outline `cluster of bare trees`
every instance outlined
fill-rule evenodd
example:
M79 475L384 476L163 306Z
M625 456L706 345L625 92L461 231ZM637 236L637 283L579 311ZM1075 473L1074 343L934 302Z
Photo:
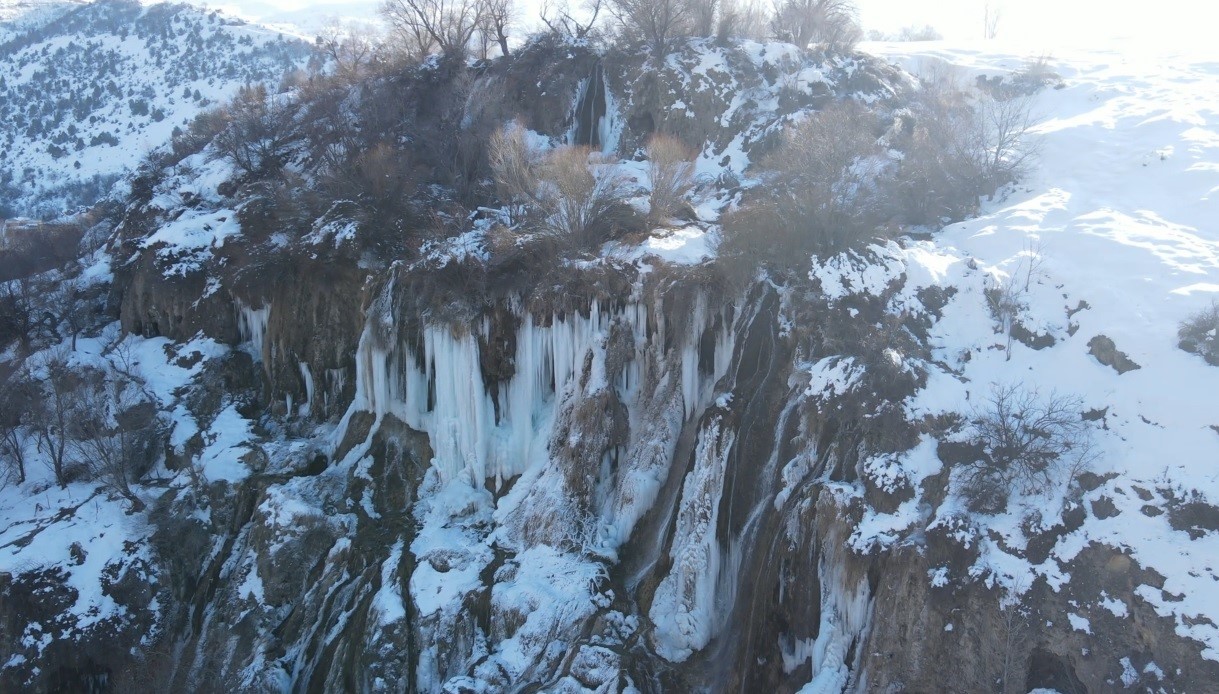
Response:
M676 40L690 36L716 36L722 40L735 36L758 39L772 37L804 47L817 43L837 50L850 49L862 36L853 0L777 0L767 3L756 0L605 0L622 36L629 40L639 40L646 44L657 58L666 55Z
M786 266L793 262L806 264L811 254L832 254L874 237L878 231L878 217L873 213L876 171L867 162L879 152L873 117L864 108L852 102L841 102L813 115L788 129L778 147L760 162L766 182L723 220L724 236L723 256L744 262L747 267Z
M535 231L583 242L594 242L615 236L617 232L637 224L634 213L625 200L633 191L624 178L600 160L600 154L586 147L574 146L561 147L542 153L534 152L527 141L525 129L517 122L495 132L489 144L488 155L498 197L506 207L509 224L524 231ZM694 152L673 136L655 134L647 144L650 184L648 221L654 225L664 224L689 207L689 197L695 186Z
M715 36L722 40L737 36L756 39L775 38L800 45L821 44L837 49L849 49L861 36L853 0L586 0L575 9L567 0L548 0L541 8L540 19L551 32L579 39L589 38L605 17L611 18L613 32L623 41L643 43L658 59L671 51L676 41L693 36ZM501 55L509 55L511 32L517 18L511 0L386 0L380 9L390 25L400 51L418 61L432 54L467 55L474 50L480 58L489 58L495 48ZM367 51L343 49L342 41L318 40L342 72Z
M123 345L112 348L109 359L100 365L79 365L72 362L72 353L64 347L50 349L35 356L25 367L0 382L0 457L8 480L25 483L30 459L45 461L59 487L77 479L91 479L129 503L131 510L140 511L145 506L133 487L159 455L164 428L158 418L155 400Z
M471 49L477 49L480 57L489 58L492 46L497 47L502 55L509 55L509 33L516 18L511 0L386 0L380 10L391 27L401 51L419 60L436 53L448 56L466 56Z
M293 131L291 125L300 110L300 101L285 94L270 94L263 84L244 86L224 110L227 126L221 129L213 142L218 151L247 173L260 174L276 171L284 164Z
M836 103L789 127L778 147L758 162L767 185L749 191L739 208L725 216L722 258L744 260L747 267L764 265L784 267L792 262L804 263L810 254L834 253L863 244L904 225L937 226L966 217L977 209L981 199L1025 175L1038 150L1029 133L1035 124L1031 95L1005 94L1000 98L979 90L965 91L951 73L929 78L916 100L889 125L878 122L878 114L851 102ZM884 153L895 149L901 153L896 159Z

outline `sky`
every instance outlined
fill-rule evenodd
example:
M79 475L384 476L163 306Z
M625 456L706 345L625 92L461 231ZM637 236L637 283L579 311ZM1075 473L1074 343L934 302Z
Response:
M931 0L855 0L864 29L892 33L905 26L931 25L949 40L982 39L984 10L988 4L999 9L998 38L1044 52L1075 46L1188 47L1207 49L1219 43L1219 3L1212 0L1157 0L1139 3L1122 0ZM198 4L212 6L259 21L280 21L303 25L320 16L375 17L379 0L205 0L191 0ZM542 0L516 0L526 24L533 24Z

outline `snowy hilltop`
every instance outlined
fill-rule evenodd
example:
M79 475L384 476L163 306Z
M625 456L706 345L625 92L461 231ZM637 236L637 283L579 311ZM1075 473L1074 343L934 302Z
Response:
M247 86L154 149L126 181L122 202L52 226L9 224L0 309L0 633L0 688L228 691L405 691L1196 692L1219 682L1219 544L1219 303L1219 216L1219 68L1183 52L1140 61L1099 49L1030 56L996 43L852 43L792 29L785 42L737 36L599 41L567 27L480 56L375 50L351 36L324 45L329 61L288 81ZM56 233L70 249L26 251Z
M0 16L0 160L0 217L59 215L91 206L108 195L111 186L200 113L221 104L247 82L278 81L293 69L304 67L312 50L300 40L185 5L143 5L134 1L115 0L85 4L70 3L18 4L10 8L12 17Z

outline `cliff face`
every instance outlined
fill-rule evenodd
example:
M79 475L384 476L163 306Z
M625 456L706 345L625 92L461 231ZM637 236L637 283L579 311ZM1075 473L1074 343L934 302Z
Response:
M61 566L0 573L0 643L16 655L0 670L0 688L229 691L894 691L1112 691L1117 685L1204 692L1219 674L1206 649L1206 618L1172 611L1185 597L1163 567L1143 566L1133 547L1085 530L1112 516L1117 475L1083 469L988 513L968 508L960 478L975 454L962 402L986 397L978 365L1003 359L990 310L991 276L957 247L906 237L816 258L795 276L725 270L714 258L719 214L731 207L750 160L774 148L778 131L834 100L865 101L884 116L900 115L913 84L905 74L863 56L810 56L781 45L691 43L654 70L639 57L546 42L478 70L436 63L351 88L344 103L363 119L354 136L400 142L431 183L402 185L453 233L437 234L410 205L390 224L350 199L308 218L310 200L292 198L292 180L322 180L306 136L285 150L278 188L207 149L145 172L110 242L82 263L84 280L110 289L105 315L80 340L78 364L116 358L140 370L167 428L162 455L139 489L150 509L124 516L121 502L82 482L63 491L50 518L34 500L18 510L34 518L0 548L65 557ZM698 146L699 199L687 220L627 230L600 244L554 247L500 230L501 213L463 203L485 193L485 155L429 138L456 129L455 141L516 119L540 149L581 141L622 158L590 160L640 184L649 134L679 132ZM1051 281L1030 280L1028 325L1070 349L1088 338L1072 320L1082 296ZM1139 498L1208 541L1207 503L1164 486ZM1039 359L1040 348L1016 344L1016 359Z

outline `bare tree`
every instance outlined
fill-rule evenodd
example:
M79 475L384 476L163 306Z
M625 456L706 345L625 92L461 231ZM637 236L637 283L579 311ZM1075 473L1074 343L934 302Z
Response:
M1018 490L1024 493L1042 493L1061 479L1071 479L1094 460L1089 424L1082 417L1082 401L1078 398L1054 393L1042 399L1035 390L1028 390L1012 385L1001 386L995 385L986 406L975 411L972 423L972 439L983 452L978 459L966 465L963 478L966 497L974 509L993 512L1004 508L1010 491Z
M356 81L367 72L377 59L379 42L374 29L370 27L350 27L335 22L324 28L315 40L317 47L328 59L334 70L334 75L344 82L350 84Z
M996 38L1000 21L1003 14L1003 9L1001 3L986 2L984 6L983 22L984 38L989 40Z
M692 33L696 36L711 36L716 32L717 21L721 13L721 0L690 0L691 26Z
M103 484L107 489L128 501L132 511L141 511L146 506L132 488L142 471L140 461L147 459L149 420L153 419L155 410L142 384L130 375L115 369L108 369L82 385L75 394L70 449L74 461L88 470L93 478Z
M852 0L776 0L772 29L774 36L803 48L813 43L823 44L835 50L847 50L854 46L863 35L856 19L856 9Z
M39 451L46 456L57 483L62 489L67 485L66 467L69 442L69 426L73 412L73 396L79 385L79 380L68 364L67 353L61 348L56 348L40 356L35 367L43 381L42 391L34 398L25 423L31 427L37 438Z
M1028 134L1037 121L1032 114L1032 99L1026 95L1000 101L986 94L972 94L963 90L956 73L936 67L923 76L924 88L913 105L901 146L904 153L901 165L902 188L897 193L903 215L913 224L936 224L968 215L976 209L982 197L992 195L1000 187L1025 175L1035 160L1038 150L1037 144Z
M435 50L447 56L463 56L483 21L488 8L483 0L387 0L381 7L381 12L393 29L408 42L421 58Z
M85 329L90 316L90 305L84 300L82 283L76 279L64 279L46 296L47 315L54 317L58 334L69 336L72 351L76 350L78 337L81 331Z
M694 16L691 0L607 0L609 10L616 20L623 35L629 40L638 40L647 45L654 58L661 59L671 52L677 40L692 33Z
M988 301L991 305L991 309L999 323L999 329L1005 337L1005 360L1010 361L1013 343L1013 328L1018 316L1026 307L1025 298L1026 292L1021 290L1018 274L1013 273L1000 280L996 279L992 287L987 290Z
M587 38L596 25L604 4L603 0L590 0L583 5L585 10L582 17L578 17L572 14L569 4L564 0L545 0L542 5L540 13L540 20L548 27L552 33L569 37L579 40Z
M34 401L36 385L19 374L14 374L0 384L0 459L4 460L6 467L16 476L18 484L26 482L25 442L22 431L26 416Z
M33 305L33 292L32 281L26 278L0 283L0 347L6 347L14 341L19 342L23 349L28 349L39 321L39 317Z
M716 38L719 43L724 44L730 39L736 37L757 40L764 40L769 37L771 4L765 0L721 0L716 29Z
M1019 661L1025 652L1028 641L1028 610L1024 605L1020 596L1023 586L1019 584L1000 599L999 612L1003 643L1003 658L1000 677L1001 687L1000 691L1004 694L1022 691L1018 688L1022 683L1017 676Z
M487 46L493 43L498 45L501 55L509 56L508 32L515 21L514 9L511 0L483 0L484 8L478 28L478 32L482 46L482 58L488 58Z
M1028 136L1038 121L1033 111L1033 95L1016 95L1005 100L983 95L978 108L980 136L985 153L984 170L994 188L1007 184L1024 176L1038 153L1037 143Z
M687 197L694 187L694 153L677 138L662 134L655 134L649 139L646 149L649 165L651 189L650 196L650 221L654 224L662 224L675 215L686 202Z
M286 96L269 94L263 84L240 87L237 96L226 106L231 120L214 140L218 152L229 159L247 173L255 173L276 170L284 164L288 144L292 136L292 125L300 106L297 101Z

